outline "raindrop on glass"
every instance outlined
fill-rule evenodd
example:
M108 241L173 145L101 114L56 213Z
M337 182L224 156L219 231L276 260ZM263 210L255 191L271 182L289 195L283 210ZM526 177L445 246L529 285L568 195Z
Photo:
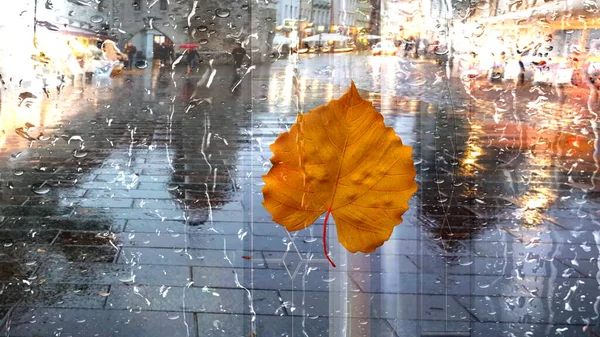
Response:
M201 32L207 31L208 29L208 27L203 25L199 26L195 29Z
M148 66L148 62L144 60L140 60L135 63L135 67L139 69L146 69Z
M37 194L44 195L42 194L46 194L50 191L50 187L43 185L44 186L34 187L33 186L32 191Z
M100 23L104 21L104 18L102 16L98 15L93 15L95 16L90 17L90 21L93 23Z
M221 18L225 18L229 17L231 13L229 9L226 9L220 8L215 11L216 16L220 17Z
M204 45L208 43L210 41L207 39L200 39L199 42L199 44Z
M248 10L249 9L249 5L242 5L241 8L243 10Z
M14 170L13 173L15 176L20 176L24 174L24 171L22 170Z
M88 154L88 152L78 151L79 150L74 150L73 152L73 156L76 158L83 158L87 156Z

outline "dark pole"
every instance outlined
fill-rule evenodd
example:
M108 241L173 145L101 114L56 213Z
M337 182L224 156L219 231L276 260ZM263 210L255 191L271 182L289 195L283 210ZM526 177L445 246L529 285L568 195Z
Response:
M331 33L331 28L334 24L334 16L335 18L334 10L335 6L334 5L334 1L336 0L331 0L330 3L330 19L329 30Z
M33 32L33 43L35 48L37 49L37 37L36 33L37 21L37 6L38 0L34 0L34 13Z

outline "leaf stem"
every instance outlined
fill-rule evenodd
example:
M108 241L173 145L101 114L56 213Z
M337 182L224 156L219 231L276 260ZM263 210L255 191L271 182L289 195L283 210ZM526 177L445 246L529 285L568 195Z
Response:
M328 254L327 247L327 222L330 214L332 210L330 209L328 209L324 222L323 235L323 242L324 252L327 259L333 267L336 267L335 263L331 260Z

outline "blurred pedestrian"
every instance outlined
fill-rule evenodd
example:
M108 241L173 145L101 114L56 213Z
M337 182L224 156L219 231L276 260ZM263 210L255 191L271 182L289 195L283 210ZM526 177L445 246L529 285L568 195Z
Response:
M414 44L414 40L412 36L411 36L407 38L404 43L405 44L404 49L404 57L407 57L411 49L413 44Z
M234 60L234 69L236 70L242 67L243 61L247 54L246 50L243 47L241 43L236 43L236 47L233 49L232 53Z
M134 64L135 64L135 57L137 52L137 48L134 46L132 42L129 42L126 47L125 52L127 56L127 67L128 69L132 69Z
M187 53L186 57L187 63L187 70L186 74L188 74L189 75L192 71L193 70L197 68L200 59L200 55L197 49L198 48L189 48L191 49L187 49L186 53Z
M158 49L159 55L161 61L161 65L164 66L165 66L169 63L170 57L170 52L169 48L167 44L163 42Z

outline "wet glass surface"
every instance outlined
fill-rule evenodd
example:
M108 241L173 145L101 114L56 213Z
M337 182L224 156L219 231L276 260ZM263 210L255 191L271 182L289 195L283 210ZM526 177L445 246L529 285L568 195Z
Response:
M415 336L598 336L600 309L600 151L596 70L600 48L596 2L550 2L363 1L261 2L85 0L30 0L2 5L0 16L0 218L0 335L9 336ZM329 219L326 246L337 267L331 266L324 253L322 237L325 212L308 228L288 233L263 206L264 177L273 166L271 144L296 123L297 117L344 95L352 82L412 151L418 189L388 241L371 253L350 253L338 241L335 220Z

